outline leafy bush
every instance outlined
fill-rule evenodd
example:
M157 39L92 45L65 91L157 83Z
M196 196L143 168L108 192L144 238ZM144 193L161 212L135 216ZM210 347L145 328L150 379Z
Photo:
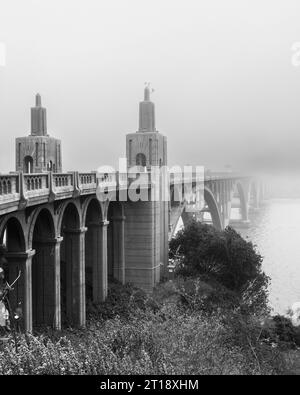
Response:
M245 305L253 312L259 309L267 309L269 279L262 270L262 257L257 252L252 243L245 240L233 229L229 227L223 231L219 231L211 226L199 222L193 221L172 240L170 244L170 257L174 259L175 251L180 257L179 264L176 271L177 275L185 277L195 277L199 276L205 281L212 281L217 282L235 293L242 298Z
M276 315L276 316L272 318L275 324L275 332L281 342L287 344L285 345L293 347L300 346L300 328L298 328L294 327L290 319L286 317L280 315Z
M218 283L206 282L202 281L199 279L188 278L188 279L178 278L177 283L180 296L180 300L183 305L193 311L202 311L211 314L219 309L232 309L239 306L239 300L236 294Z
M156 302L151 298L142 290L130 284L122 285L118 282L111 283L108 292L107 298L105 302L97 304L89 303L87 311L88 318L105 320L110 318L119 317L128 318L130 314L138 310L145 311L149 309L153 311L157 311L158 307Z

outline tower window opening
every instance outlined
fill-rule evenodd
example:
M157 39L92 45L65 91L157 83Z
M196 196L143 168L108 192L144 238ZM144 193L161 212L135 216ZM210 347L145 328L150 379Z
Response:
M139 166L146 167L146 156L142 153L138 153L136 156L136 165Z

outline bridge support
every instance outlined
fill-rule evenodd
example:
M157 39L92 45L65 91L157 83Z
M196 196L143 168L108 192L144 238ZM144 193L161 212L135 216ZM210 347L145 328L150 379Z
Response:
M8 282L11 284L17 277L20 270L21 276L17 283L15 284L14 288L14 292L10 293L9 298L11 307L14 312L18 306L22 307L22 315L21 325L25 331L32 332L32 283L31 279L32 263L32 258L36 252L34 250L30 250L25 252L7 253L5 257L8 263L7 267L8 269Z
M94 296L96 300L100 302L105 300L107 296L108 284L108 277L107 246L107 232L109 221L105 220L100 222L100 227L98 228L99 234L99 241L100 253L98 257L98 265L96 278L94 280L93 286L95 287Z
M62 276L63 289L64 291L63 300L62 304L65 310L65 317L68 322L80 327L84 327L86 320L85 286L85 233L87 228L83 227L78 229L64 229L64 247L63 256L65 263L64 272Z
M160 202L150 201L145 202L141 201L135 202L126 202L125 207L126 223L125 227L126 231L125 255L126 259L126 267L125 272L126 282L130 282L147 291L151 292L153 288L160 280L160 270L162 265L160 259L161 255L160 248Z
M125 284L125 216L115 216L111 218L113 225L113 247L114 251L113 258L114 259L113 266L113 272L114 278L123 284Z

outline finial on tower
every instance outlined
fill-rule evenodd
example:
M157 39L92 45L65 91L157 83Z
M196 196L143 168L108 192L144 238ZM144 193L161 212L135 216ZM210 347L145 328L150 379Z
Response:
M47 126L46 113L46 109L42 107L41 98L41 96L38 92L35 97L35 107L31 108L31 135L47 136Z
M150 94L154 92L154 91L153 87L151 90L151 86L150 82L145 82L144 97L144 101L150 101Z
M41 107L41 96L38 92L36 95L36 107Z
M150 101L150 82L145 82L144 97L144 101Z
M155 126L155 107L153 102L151 102L150 97L150 93L152 93L154 89L150 89L150 84L149 82L145 82L144 95L144 101L140 102L139 117L139 132L154 132L156 131Z

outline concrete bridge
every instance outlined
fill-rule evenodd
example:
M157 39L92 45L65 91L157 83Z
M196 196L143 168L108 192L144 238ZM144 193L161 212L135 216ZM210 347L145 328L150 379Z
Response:
M138 132L127 135L127 164L129 169L135 166L134 172L105 172L97 171L89 173L73 172L62 173L61 141L47 135L46 109L42 107L40 95L36 95L36 105L31 110L31 132L29 136L16 139L16 171L8 174L0 174L0 243L6 246L6 275L9 282L15 279L21 270L21 277L10 297L12 308L22 306L23 311L22 326L28 331L44 326L51 326L58 329L65 325L85 326L87 302L99 303L105 300L110 280L117 280L122 283L130 282L150 292L166 273L168 262L168 241L174 236L180 217L185 224L193 218L200 221L210 221L217 229L223 229L231 223L231 213L236 208L241 213L238 221L246 226L249 222L249 209L258 209L264 198L263 183L250 177L229 172L219 173L205 172L200 181L194 173L189 178L174 179L170 171L164 172L158 184L151 171L152 166L161 169L167 167L167 152L166 137L156 130L154 104L150 100L150 90L147 86L140 107ZM166 184L170 198L164 200L161 193ZM139 177L142 173L145 177L142 183ZM134 189L136 199L131 198ZM190 193L185 193L187 186Z

